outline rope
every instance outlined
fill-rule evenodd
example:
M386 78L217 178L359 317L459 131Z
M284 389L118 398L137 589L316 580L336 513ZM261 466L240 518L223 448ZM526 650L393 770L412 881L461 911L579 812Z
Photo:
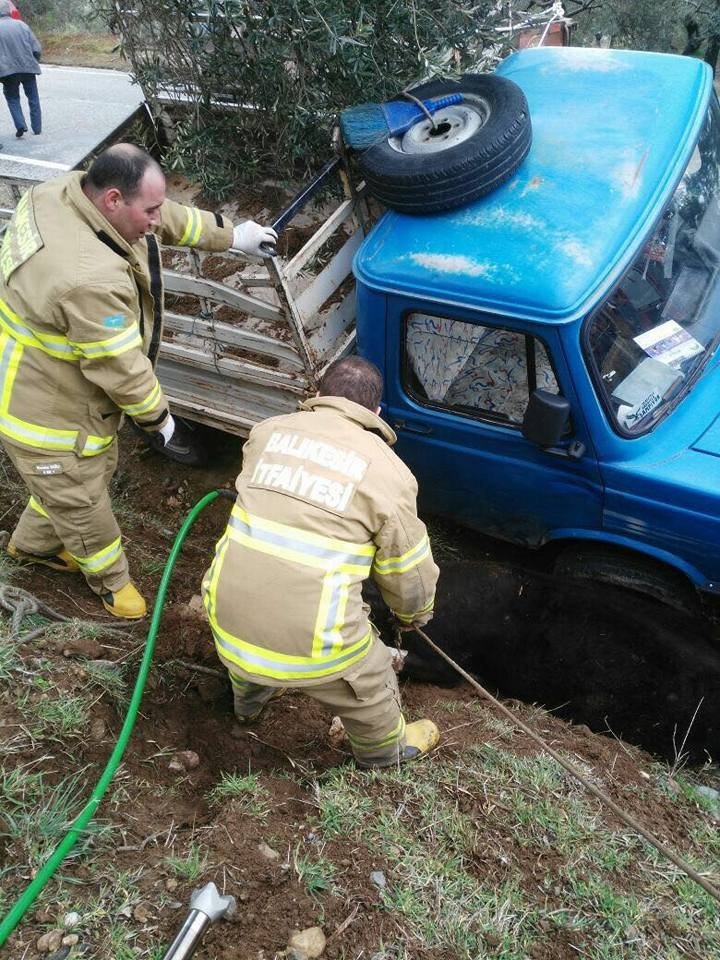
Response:
M718 902L720 902L720 890L707 880L676 852L667 846L612 800L607 794L592 783L578 767L555 751L547 742L494 697L439 647L430 638L421 628L413 626L418 635L483 697L489 701L563 767L593 795L605 805L628 826L638 833L659 852L699 885Z
M64 623L73 622L84 628L89 628L106 633L115 633L124 637L127 635L121 630L109 627L101 623L68 617L51 608L32 594L21 588L6 584L0 584L0 607L11 616L11 628L10 639L26 642L36 639L44 633L52 626L52 622L35 628L26 633L21 635L22 624L25 618L35 615L39 615L51 621Z

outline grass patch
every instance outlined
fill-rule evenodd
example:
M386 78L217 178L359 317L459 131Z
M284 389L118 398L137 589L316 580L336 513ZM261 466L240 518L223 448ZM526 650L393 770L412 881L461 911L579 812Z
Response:
M82 665L91 683L100 687L104 694L107 694L120 708L127 703L127 686L124 676L123 665L102 661L87 661Z
M236 808L253 817L260 818L266 817L271 808L269 802L270 796L267 790L261 785L257 774L250 774L243 776L230 773L223 773L221 779L209 792L207 796L210 803L217 805L232 799Z
M170 856L165 858L165 863L175 876L189 882L194 882L208 869L208 856L203 852L200 844L192 842L184 857Z
M388 881L378 892L383 908L392 914L401 935L374 956L378 958L410 958L425 949L463 960L491 957L511 960L566 951L568 940L582 957L604 960L675 956L666 949L676 930L684 941L676 956L720 956L720 920L715 902L632 833L608 829L600 805L551 758L543 754L523 756L487 743L454 756L451 763L442 763L439 757L383 771L338 770L314 784L318 811L312 822L323 840L342 838L366 850ZM314 892L321 899L331 885L320 858L295 853L304 878L320 876ZM693 835L700 857L720 847L714 824L706 824ZM596 782L598 773L582 763L583 771Z
M314 896L320 893L337 893L338 889L336 881L336 868L331 861L322 856L321 851L313 855L301 854L299 844L293 856L293 866L299 881L304 885L310 895Z
M22 863L34 871L42 865L65 833L87 799L87 783L81 772L65 777L56 784L49 784L44 774L19 767L0 775L0 808L2 812L0 835L7 843L7 864ZM69 857L81 857L99 838L108 835L111 829L106 822L94 820L84 829ZM15 869L8 866L5 872Z
M87 698L62 694L60 699L51 699L48 693L39 698L32 696L28 690L22 690L15 702L26 723L36 738L46 736L56 740L62 740L74 736L79 736L85 733L89 720L89 704ZM40 687L45 691L51 689L44 684L49 683L48 678L38 677Z

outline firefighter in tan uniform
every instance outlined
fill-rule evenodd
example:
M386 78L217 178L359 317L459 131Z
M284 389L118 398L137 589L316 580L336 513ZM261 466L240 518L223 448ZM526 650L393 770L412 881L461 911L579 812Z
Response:
M253 429L243 451L243 469L236 482L237 496L225 534L218 543L213 564L203 578L203 596L217 651L229 672L234 692L236 715L241 722L254 719L272 696L284 687L300 688L341 716L357 762L363 766L384 766L418 755L434 745L440 734L430 719L405 725L391 651L377 638L361 595L361 583L371 575L400 626L423 625L431 618L438 570L434 564L426 529L416 514L416 481L390 447L396 435L378 416L383 379L374 364L355 356L334 363L323 378L318 396L303 403L299 412L266 420Z
M223 252L233 245L252 255L260 255L260 242L273 242L275 232L249 221L234 228L227 219L165 199L165 181L161 169L146 153L129 144L117 144L100 155L85 174L76 171L30 189L19 202L0 251L0 440L28 488L31 496L6 548L11 556L69 571L81 571L108 611L118 617L135 618L146 615L146 603L131 581L119 530L106 488L117 464L117 432L124 413L147 432L159 432L166 443L173 443L179 434L153 367L162 332L162 285L158 240Z

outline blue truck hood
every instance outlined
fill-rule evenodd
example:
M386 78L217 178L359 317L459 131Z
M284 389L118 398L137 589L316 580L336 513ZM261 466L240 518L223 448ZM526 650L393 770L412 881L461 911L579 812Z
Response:
M692 444L692 449L701 453L709 454L716 457L720 457L720 416L718 416L702 435ZM714 469L717 470L717 464Z
M629 51L574 48L542 48L517 52L503 62L496 72L515 81L527 95L533 126L533 142L529 155L513 178L495 192L460 210L425 216L410 216L392 212L385 215L365 241L354 260L358 281L383 292L412 294L437 303L460 304L532 320L571 321L587 312L615 283L670 196L690 156L712 92L712 75L707 65L693 58Z

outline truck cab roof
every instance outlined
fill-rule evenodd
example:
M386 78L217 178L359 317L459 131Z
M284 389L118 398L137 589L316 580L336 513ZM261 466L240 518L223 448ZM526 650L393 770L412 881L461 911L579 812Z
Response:
M689 160L712 93L712 76L708 65L692 58L634 51L575 48L544 48L519 51L504 61L496 72L520 85L528 100L534 137L529 154L513 178L492 193L459 210L430 215L385 214L355 256L354 269L359 282L386 293L411 294L439 304L468 306L492 313L551 323L570 322L585 314L609 292L635 255L639 243L659 216Z

